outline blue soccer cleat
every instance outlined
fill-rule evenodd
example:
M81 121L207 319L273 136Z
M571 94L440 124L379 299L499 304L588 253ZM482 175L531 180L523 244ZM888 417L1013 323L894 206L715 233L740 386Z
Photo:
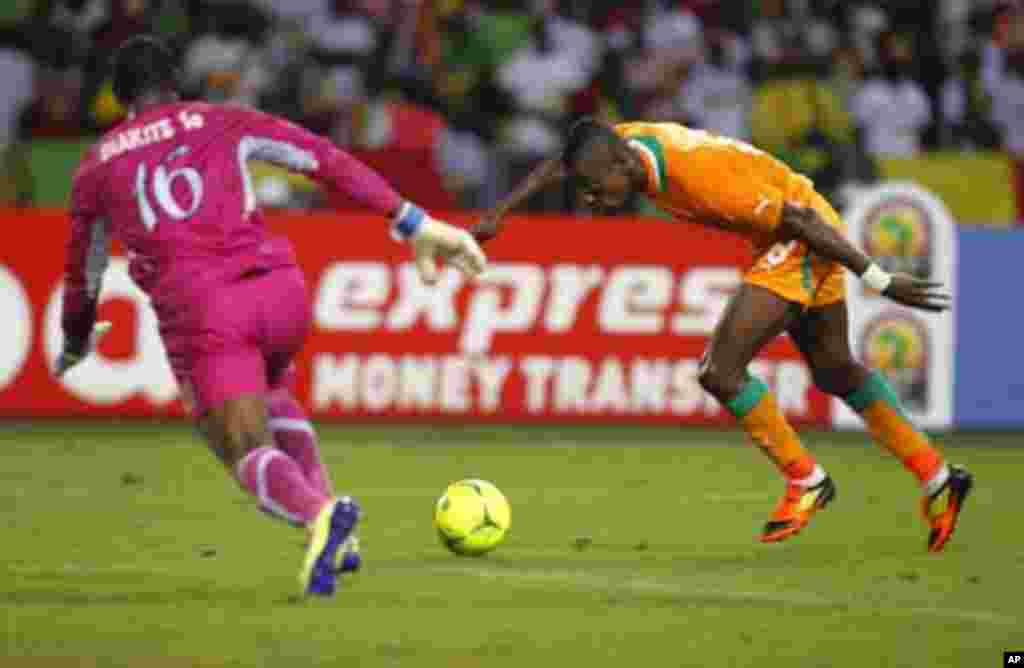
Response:
M358 537L352 532L340 548L337 554L335 569L335 573L339 575L353 573L357 572L361 567L361 562L360 545Z
M336 565L339 550L345 545L351 545L348 540L360 518L360 509L358 503L350 497L346 496L326 505L310 526L311 533L305 559L299 575L299 582L304 595L330 596L334 594L338 572ZM345 554L350 550L350 546L342 555L342 565L345 560ZM359 564L358 551L356 551L356 569Z

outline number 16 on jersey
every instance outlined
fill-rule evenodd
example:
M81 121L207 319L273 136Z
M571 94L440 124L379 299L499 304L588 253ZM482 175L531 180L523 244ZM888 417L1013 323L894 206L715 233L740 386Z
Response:
M168 171L165 165L159 164L150 176L147 164L139 164L135 179L135 195L143 225L151 232L160 221L161 216L176 221L183 221L195 214L202 202L204 185L201 174L191 166ZM178 121L185 131L198 130L205 126L203 115L185 110L178 115ZM187 209L182 207L173 195L173 186L177 179L183 179L189 190L189 203ZM190 150L188 146L181 146L165 158L164 162L187 154ZM153 202L158 206L159 212L154 209Z
M151 232L163 217L176 221L184 221L193 215L201 205L204 189L202 175L193 167L184 167L169 171L165 165L159 164L150 175L145 163L139 165L135 180L135 195L139 207L141 222ZM173 195L174 182L182 178L189 189L189 203L187 209L182 207ZM187 146L184 151L180 150L173 152L172 158L187 152ZM154 208L154 202L160 210L159 214Z

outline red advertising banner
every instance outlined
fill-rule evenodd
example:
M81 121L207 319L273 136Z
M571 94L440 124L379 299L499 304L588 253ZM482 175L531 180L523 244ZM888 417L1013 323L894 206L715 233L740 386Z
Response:
M390 238L384 221L372 216L319 214L276 216L270 224L293 239L312 293L314 330L298 362L297 394L317 419L483 422L572 422L694 424L727 423L730 418L696 383L697 368L708 337L739 279L748 254L742 241L717 232L651 220L532 217L517 219L486 249L492 262L484 278L470 283L449 269L434 288L421 284L407 249ZM163 357L154 315L127 276L125 259L115 256L105 278L101 317L115 323L97 354L58 381L48 369L60 348L59 293L67 223L63 212L7 212L0 219L9 231L0 265L0 417L65 416L181 416L175 382ZM795 422L828 424L832 416L828 399L812 387L811 374L788 339L783 337L769 345L751 369L775 389L782 407ZM449 220L469 225L473 219L462 214Z

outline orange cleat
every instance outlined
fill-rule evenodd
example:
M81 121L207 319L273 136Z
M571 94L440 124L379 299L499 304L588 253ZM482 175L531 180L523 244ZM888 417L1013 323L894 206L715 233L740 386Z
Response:
M836 488L830 476L826 476L823 481L810 488L792 484L788 485L784 496L766 524L761 535L761 542L780 542L800 532L809 522L813 514L830 503L836 497Z
M941 552L951 537L956 527L965 500L973 485L973 475L965 469L951 466L948 480L938 492L924 498L922 504L922 513L930 528L928 540L928 552Z

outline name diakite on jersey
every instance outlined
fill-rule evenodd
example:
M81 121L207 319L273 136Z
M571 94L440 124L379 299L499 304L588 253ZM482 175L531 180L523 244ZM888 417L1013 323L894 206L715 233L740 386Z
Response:
M113 136L100 146L100 160L104 163L124 153L159 142L172 139L177 135L172 118L163 118L140 127L130 128ZM201 114L185 111L179 114L177 119L182 129L187 131L201 129L205 123Z

